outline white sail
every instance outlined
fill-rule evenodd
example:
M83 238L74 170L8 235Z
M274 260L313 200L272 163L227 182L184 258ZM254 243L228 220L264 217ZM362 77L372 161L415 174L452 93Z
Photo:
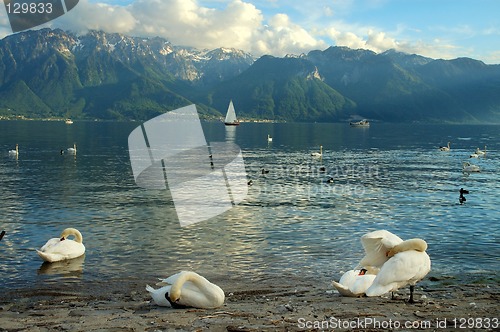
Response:
M226 124L237 124L239 123L236 117L235 110L233 104L231 99L224 122Z

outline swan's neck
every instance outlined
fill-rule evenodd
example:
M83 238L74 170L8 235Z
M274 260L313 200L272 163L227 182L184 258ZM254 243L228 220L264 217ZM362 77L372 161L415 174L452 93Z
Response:
M387 252L387 257L391 257L400 252L412 250L423 252L427 249L427 244L424 240L420 239L412 239L404 241L397 245Z
M209 283L206 279L197 274L193 272L187 271L183 271L177 279L172 286L170 290L170 299L174 302L178 301L181 296L181 289L185 282L189 281L196 285L208 298L212 294L208 289Z
M70 236L73 235L75 238L74 242L81 243L83 242L83 238L82 235L77 229L73 228L66 228L61 234L60 238L63 239L63 238L65 239Z

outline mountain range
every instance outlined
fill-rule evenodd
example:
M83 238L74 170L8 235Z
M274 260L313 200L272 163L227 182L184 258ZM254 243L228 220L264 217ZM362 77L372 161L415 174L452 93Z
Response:
M332 47L322 51L318 50L296 56L275 57L267 55L257 58L243 51L230 48L203 50L174 45L162 38L141 38L93 30L82 36L60 30L43 29L10 35L0 41L0 117L96 119L123 119L146 120L170 110L194 103L203 118L220 118L232 98L239 118L281 121L333 122L364 118L376 121L405 122L500 123L500 65L487 65L480 61L468 58L449 60L433 59L392 50L377 54L368 50Z

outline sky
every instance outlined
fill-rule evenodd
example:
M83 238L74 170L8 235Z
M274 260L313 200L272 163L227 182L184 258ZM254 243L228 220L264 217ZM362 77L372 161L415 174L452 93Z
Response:
M378 53L391 49L412 54L417 54L436 59L451 59L459 57L470 57L491 64L500 64L500 0L252 0L81 0L72 11L40 27L59 28L81 34L91 29L120 33L132 36L163 37L175 45L195 47L201 49L211 49L222 47L242 49L257 57L266 54L277 56L306 53L312 50L323 50L331 46L345 46L355 49L368 49ZM0 38L12 34L4 7L0 5Z

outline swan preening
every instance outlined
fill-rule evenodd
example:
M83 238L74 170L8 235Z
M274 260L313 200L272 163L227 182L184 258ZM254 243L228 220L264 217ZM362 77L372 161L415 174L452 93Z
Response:
M146 284L146 289L151 295L155 303L160 306L184 307L207 308L216 308L223 305L225 297L223 290L218 286L208 281L208 280L196 273L191 271L182 271L163 280L161 284L167 284L159 289L155 289Z
M439 150L442 151L450 151L450 141L449 143L448 141L447 146L443 146L439 147Z
M361 275L354 275L356 271L344 275L339 282L334 284L341 294L347 296L361 296L363 293L367 296L379 296L389 292L393 292L406 285L410 285L410 297L409 302L413 304L413 293L415 284L422 279L429 273L431 265L430 259L426 252L427 244L423 239L412 239L404 241L397 236L385 230L373 231L362 236L361 241L366 254L358 264L368 272Z
M81 234L77 229L73 228L66 228L61 234L59 238L53 238L47 241L47 243L37 251L38 255L46 262L53 262L76 258L82 256L85 252L85 247L82 242L83 242L83 238ZM68 239L69 236L74 236L75 240Z
M320 151L318 152L312 152L311 155L313 157L322 157L322 144L320 147Z
M9 150L8 152L10 156L18 156L19 154L19 148L17 143L14 150Z

